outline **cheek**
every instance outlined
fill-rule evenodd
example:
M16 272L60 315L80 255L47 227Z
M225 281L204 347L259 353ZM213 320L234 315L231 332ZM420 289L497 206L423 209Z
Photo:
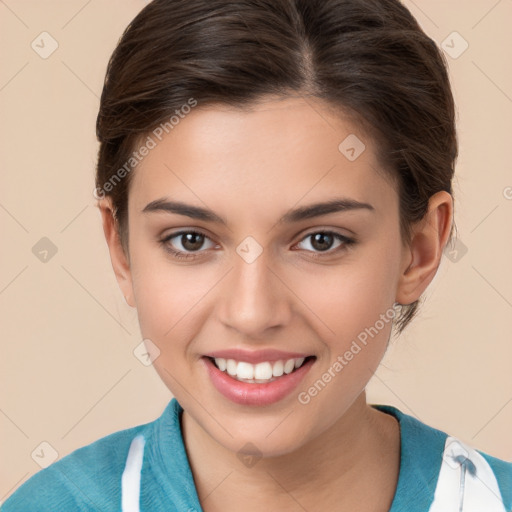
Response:
M394 303L398 272L399 254L396 246L389 244L380 245L376 243L360 251L356 251L338 266L310 275L304 274L298 277L296 290L298 295L305 298L305 302L318 317L324 327L321 331L326 334L326 339L337 340L334 344L336 349L340 349L366 328L373 326L381 314L385 314Z
M323 274L308 291L308 304L321 320L322 328L322 340L325 346L325 353L314 376L309 379L303 391L301 404L308 403L309 412L314 411L327 425L335 420L340 409L325 412L325 404L336 403L342 410L350 405L352 401L364 389L376 370L386 350L395 313L392 307L394 300L394 287L398 270L399 245L387 240L379 240L360 251L356 251L351 258L331 272ZM305 288L298 293L306 293Z
M398 241L388 235L393 232L387 229L386 236L375 237L335 265L329 266L311 265L307 270L281 269L285 281L294 283L293 290L305 307L297 306L309 320L319 336L334 351L344 353L344 346L366 329L373 325L394 301L395 286L400 253ZM178 265L167 256L162 248L141 242L132 246L132 278L138 316L142 334L159 345L165 342L167 350L183 339L194 339L194 329L200 329L201 322L197 315L203 316L207 305L222 286L214 269L203 266ZM282 300L295 300L283 294ZM175 340L176 343L169 344L164 340Z
M144 337L154 340L159 345L168 340L178 340L182 338L184 328L191 327L189 319L194 313L194 308L211 287L207 279L200 278L198 274L191 271L191 267L177 265L168 260L162 249L149 249L141 247L133 251L132 264L132 279L137 312L141 331ZM172 344L166 344L166 350Z
M392 327L395 312L392 307L394 300L392 291L393 281L393 271L392 258L370 260L365 258L344 273L341 269L310 293L311 306L330 330L324 329L325 356L321 361L317 370L299 391L298 401L305 414L312 418L320 418L319 425L310 427L320 430L329 427L346 411L367 385L379 365L386 350Z

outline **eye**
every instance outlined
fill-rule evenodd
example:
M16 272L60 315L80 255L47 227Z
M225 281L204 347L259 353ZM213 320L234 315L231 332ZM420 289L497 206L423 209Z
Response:
M311 242L305 245L312 247L312 251L307 249L309 252L313 252L313 257L321 257L325 255L321 253L327 253L326 256L331 256L331 255L345 250L350 246L356 243L355 240L339 233L331 231L316 231L305 236L300 243L302 243L307 240L311 239ZM335 241L339 241L339 245L334 250L330 250Z
M170 234L160 241L166 251L172 255L175 259L193 259L200 257L201 253L206 251L199 250L204 246L205 241L210 241L213 247L216 247L209 237L198 231L190 230L188 231L181 231ZM322 257L331 255L345 250L351 245L356 244L355 240L339 233L331 231L316 231L305 236L300 243L310 239L312 240L309 244L313 250L305 249L309 252L313 252L312 257ZM335 241L339 241L339 245L333 250L331 250L332 246ZM175 238L177 242L172 242Z
M181 231L176 233L172 233L164 238L161 242L167 252L168 252L178 259L192 259L198 257L194 252L205 252L199 250L204 244L205 240L211 241L206 235L198 231ZM171 243L174 238L178 242ZM177 250L172 247L177 245Z

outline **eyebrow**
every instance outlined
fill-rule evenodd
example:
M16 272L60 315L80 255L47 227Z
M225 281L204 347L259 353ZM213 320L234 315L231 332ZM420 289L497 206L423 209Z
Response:
M333 213L364 209L375 213L375 209L372 205L349 198L336 198L325 202L321 202L301 207L291 210L285 214L279 219L278 223L293 223ZM172 201L165 198L152 201L142 210L142 213L157 212L165 212L177 214L199 220L217 223L227 226L227 221L222 217L211 210L201 207L191 205L178 201Z

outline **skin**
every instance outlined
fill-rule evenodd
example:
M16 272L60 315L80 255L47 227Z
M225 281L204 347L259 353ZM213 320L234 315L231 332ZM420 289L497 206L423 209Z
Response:
M298 392L307 391L350 347L359 334L378 320L396 302L407 305L418 299L436 274L452 223L452 196L442 191L431 197L428 214L414 228L411 245L404 245L400 237L397 188L376 159L373 141L347 118L336 114L318 99L267 97L245 112L225 106L196 107L137 165L129 193L129 256L123 252L109 198L98 201L115 274L128 304L137 309L141 332L159 348L160 354L153 364L162 379L185 410L182 420L183 437L204 511L329 510L387 511L392 503L399 473L400 435L396 419L367 405L365 388L386 352L392 325L389 321L322 391L304 405L298 401ZM268 348L303 352L316 356L315 362L295 392L270 406L240 406L226 399L212 385L200 357L210 351L229 348L261 349ZM291 209L342 196L371 204L375 211L363 209L334 213L290 224L276 222ZM167 212L141 213L147 203L164 197L213 210L227 220L227 227ZM207 236L188 252L197 255L193 260L176 260L159 241L180 229L198 229ZM352 163L337 148L350 133L365 143L366 150ZM309 235L328 230L357 239L355 244L348 246L334 238L323 252ZM237 246L250 235L264 250L250 265L236 253ZM263 457L252 467L245 466L237 455L247 441L255 445ZM176 250L186 251L186 241L179 235L166 243Z

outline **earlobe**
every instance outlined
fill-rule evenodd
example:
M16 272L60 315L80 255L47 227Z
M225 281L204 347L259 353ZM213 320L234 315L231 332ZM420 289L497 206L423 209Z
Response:
M439 267L444 248L448 240L452 226L453 204L452 196L447 191L440 191L430 198L428 211L424 218L414 226L410 246L404 249L402 261L403 270L398 283L396 301L404 305L417 301L433 279Z
M119 228L117 220L115 218L113 205L110 197L106 197L98 201L98 205L102 219L103 230L109 250L112 266L118 283L128 305L135 308L132 279L130 266L128 258L124 251L119 233Z

